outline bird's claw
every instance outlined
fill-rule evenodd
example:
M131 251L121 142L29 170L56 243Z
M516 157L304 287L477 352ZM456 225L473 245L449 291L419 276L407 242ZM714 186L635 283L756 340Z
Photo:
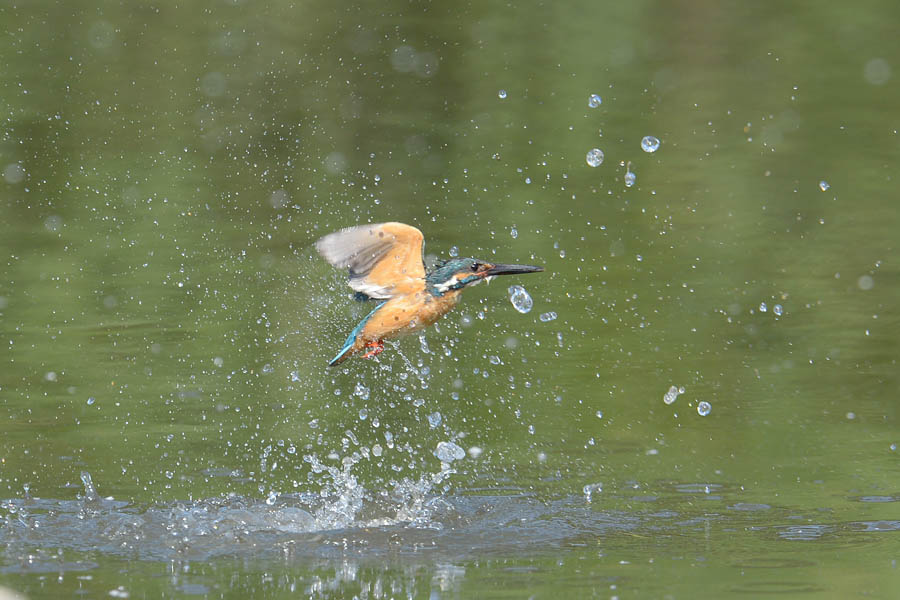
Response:
M363 355L362 358L371 358L376 356L384 351L384 341L374 341L372 342L367 342L365 347L371 349Z

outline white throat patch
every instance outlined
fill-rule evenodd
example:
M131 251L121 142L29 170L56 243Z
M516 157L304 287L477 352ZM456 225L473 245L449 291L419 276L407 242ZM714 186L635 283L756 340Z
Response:
M455 275L443 283L436 286L435 287L439 292L443 294L454 286L458 283L458 279Z

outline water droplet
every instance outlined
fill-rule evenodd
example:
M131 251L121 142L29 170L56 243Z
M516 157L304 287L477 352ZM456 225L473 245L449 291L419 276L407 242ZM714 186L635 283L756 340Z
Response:
M540 321L544 322L548 322L557 319L557 313L550 311L551 312L542 313L539 317Z
M380 457L383 453L383 449L381 445L379 444L374 444L372 447L372 454L376 457Z
M864 275L858 278L857 284L860 290L867 291L873 289L874 285L874 279L869 275Z
M597 418L598 418L602 419L603 415L602 411L598 410L595 414Z
M824 192L825 191L826 191L830 188L830 184L826 181L825 180L821 180L818 184L819 189Z
M437 458L443 462L449 463L461 459L465 457L466 453L460 446L452 442L446 442L442 441L437 444L434 454Z
M215 357L213 360L214 365L217 367L222 367L224 364L224 359L221 357Z
M498 92L498 97L501 99L506 99L507 97L507 93L505 89L500 89Z
M659 148L660 144L660 140L653 136L645 136L641 141L641 146L642 150L648 153L653 153Z
M595 108L599 107L602 103L602 97L597 94L592 94L589 98L588 106L591 108Z
M427 416L428 421L431 428L436 428L441 424L442 420L442 416L440 412L435 412Z
M759 312L763 313L767 312L768 308L766 302L761 302L759 306Z
M89 397L87 400L87 404L89 405L93 405L95 402L95 398L93 397Z
M700 401L697 406L697 411L700 416L706 416L710 413L711 409L711 404L705 401Z
M514 307L517 311L524 314L529 312L533 306L533 300L524 287L519 285L509 286L508 291L510 300Z
M360 421L361 420L366 420L368 416L368 410L365 408L361 408L358 413Z
M783 313L783 309L782 305L778 304L776 304L773 308L773 313L777 316L781 316Z
M629 188L633 186L636 180L636 174L628 170L624 177L625 186Z
M602 493L602 483L594 483L583 486L583 492L585 496L587 501L590 502L594 493Z
M677 389L673 384L664 395L663 399L665 404L670 404L674 403L677 398L680 392L678 388Z
M459 253L459 251L458 247L454 246L452 246L449 250L449 255L452 257L458 257Z
M471 446L468 451L469 455L473 458L477 458L483 453L483 449L477 446Z
M513 226L510 231L511 236L514 240L515 239L518 237L518 232L516 227L514 226Z
M597 148L593 148L587 153L586 157L586 161L589 166L593 167L597 167L601 165L604 159L604 154L601 150Z

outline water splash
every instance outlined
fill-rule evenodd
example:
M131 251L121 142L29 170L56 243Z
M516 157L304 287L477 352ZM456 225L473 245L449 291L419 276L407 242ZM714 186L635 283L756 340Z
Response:
M673 404L679 395L685 393L685 388L672 385L664 395L663 399L665 404Z
M660 145L660 140L653 136L645 136L641 141L641 149L645 152L649 153L653 153L657 151Z
M592 148L586 155L586 161L589 166L593 167L597 167L602 164L604 159L604 155L603 151L597 148Z
M635 184L636 180L636 174L630 170L632 164L629 160L626 167L626 172L624 178L624 182L626 187L630 188Z
M512 304L517 311L524 314L529 312L533 306L533 300L524 287L519 285L513 285L508 288L509 297Z

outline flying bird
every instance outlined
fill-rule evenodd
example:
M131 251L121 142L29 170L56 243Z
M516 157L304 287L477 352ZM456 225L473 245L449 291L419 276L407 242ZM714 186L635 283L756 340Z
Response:
M412 226L395 222L350 227L327 235L315 242L318 252L334 267L348 269L350 286L360 300L375 300L379 303L352 331L338 354L329 362L329 366L335 366L365 349L364 358L374 357L384 350L384 340L397 338L423 329L431 325L458 304L462 290L498 275L524 274L543 271L543 267L512 264L496 264L473 258L454 258L439 262L427 273L424 262L424 238L420 230Z

